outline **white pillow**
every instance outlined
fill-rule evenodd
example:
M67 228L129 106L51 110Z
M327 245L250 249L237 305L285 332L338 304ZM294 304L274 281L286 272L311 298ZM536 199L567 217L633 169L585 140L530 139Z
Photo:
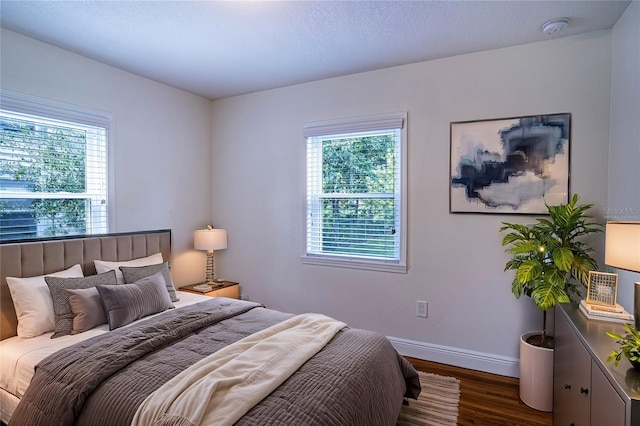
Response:
M12 298L18 321L17 331L17 335L22 338L32 338L53 330L55 326L53 304L52 298L50 292L43 275L26 278L22 278L8 277L6 278ZM66 278L80 278L84 276L80 265L76 264L68 269L45 275L50 276Z
M123 266L135 267L153 265L163 263L162 253L157 253L147 257L135 259L128 261L118 262L108 261L94 260L95 269L98 274L104 273L112 270L116 271L117 284L125 284L124 276L118 267Z

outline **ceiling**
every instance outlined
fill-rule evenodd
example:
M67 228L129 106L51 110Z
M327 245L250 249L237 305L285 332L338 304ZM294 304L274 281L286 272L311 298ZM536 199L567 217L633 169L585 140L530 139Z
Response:
M562 0L532 1L521 0L503 1L137 1L38 1L0 0L1 26L127 71L212 99L225 97L366 71L611 28L631 1L566 1ZM571 20L566 31L549 36L540 31L543 22L558 17L567 17Z

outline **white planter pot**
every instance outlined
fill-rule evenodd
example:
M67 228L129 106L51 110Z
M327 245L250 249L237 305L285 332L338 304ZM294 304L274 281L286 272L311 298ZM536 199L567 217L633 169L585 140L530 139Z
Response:
M539 332L531 332L520 335L520 373L519 384L520 398L526 405L537 410L548 412L553 411L553 349L542 348L528 344L525 340L530 336L541 333Z

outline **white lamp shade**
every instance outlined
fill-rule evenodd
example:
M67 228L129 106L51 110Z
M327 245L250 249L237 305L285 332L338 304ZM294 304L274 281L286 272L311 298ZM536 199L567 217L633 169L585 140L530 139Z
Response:
M227 248L227 234L225 229L207 229L205 230L196 230L194 234L194 248L197 250L219 250Z
M640 272L640 221L621 221L619 222L609 222L606 224L605 259L605 264L612 267L636 272Z

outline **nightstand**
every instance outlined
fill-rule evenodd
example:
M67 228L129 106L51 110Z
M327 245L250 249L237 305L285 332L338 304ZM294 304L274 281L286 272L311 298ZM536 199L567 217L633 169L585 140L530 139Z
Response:
M239 283L228 281L222 281L209 285L209 288L203 289L193 288L195 287L208 285L205 283L201 283L180 287L178 290L214 297L225 297L239 299Z

